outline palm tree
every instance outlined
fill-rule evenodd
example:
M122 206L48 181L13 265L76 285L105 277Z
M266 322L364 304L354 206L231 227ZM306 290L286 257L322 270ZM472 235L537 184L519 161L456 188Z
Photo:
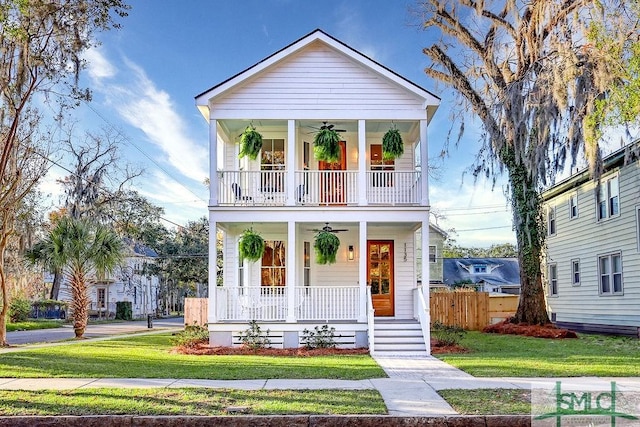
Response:
M39 243L27 254L27 258L47 266L61 269L64 276L70 285L72 293L72 304L75 334L77 339L82 338L88 321L88 312L90 301L88 294L88 287L97 280L103 279L119 265L124 258L123 245L120 237L111 230L101 225L95 224L88 221L64 217L58 221L45 240Z

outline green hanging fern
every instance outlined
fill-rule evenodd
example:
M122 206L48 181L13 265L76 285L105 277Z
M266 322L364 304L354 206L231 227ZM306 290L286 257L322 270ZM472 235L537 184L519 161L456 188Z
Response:
M338 162L340 155L340 145L339 147L340 135L335 130L329 129L321 129L315 134L313 144L314 142L314 155L317 160L331 163Z
M383 160L393 160L399 157L404 153L404 149L403 142L401 135L398 129L394 126L387 131L383 137L382 141L383 155Z
M239 253L241 258L244 259L255 262L261 259L264 253L265 247L264 239L252 229L248 229L243 232L239 242Z
M319 231L315 238L314 247L316 255L316 262L319 264L332 264L336 262L336 256L340 243L339 238L333 233L326 231Z
M256 129L253 125L248 125L245 129L241 136L241 150L239 154L239 159L247 155L251 160L255 160L258 156L262 147L262 136Z

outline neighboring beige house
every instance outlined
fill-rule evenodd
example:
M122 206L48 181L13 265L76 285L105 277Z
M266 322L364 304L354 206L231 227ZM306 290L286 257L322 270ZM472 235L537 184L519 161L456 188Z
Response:
M559 183L543 193L544 207L547 234L544 270L550 316L557 325L575 330L614 333L638 336L640 324L640 166L638 154L640 146L638 141L604 158L604 169L599 184L589 177L588 171L582 171Z
M335 328L343 346L367 347L372 351L429 352L428 290L417 287L418 277L430 277L430 263L417 264L417 247L427 248L424 258L429 258L429 233L420 234L421 241L416 243L416 231L429 228L428 159L427 127L439 104L439 98L322 31L318 29L197 96L195 101L210 128L210 266L216 266L216 231L223 232L223 286L209 286L208 324L211 345L238 345L240 333L246 330L250 321L255 319L264 330L269 329L273 346L299 347L304 330L326 324ZM341 136L339 162L329 163L315 160L313 142L315 133L323 126L337 130ZM315 234L323 228L338 232L340 243L336 264L318 265L313 249ZM250 228L262 235L268 247L259 262L240 261L238 243L243 231ZM258 159L239 158L239 137L248 125L252 124L264 139ZM391 161L382 159L382 136L392 127L398 127L404 142L404 155ZM209 283L215 283L216 271L211 267Z

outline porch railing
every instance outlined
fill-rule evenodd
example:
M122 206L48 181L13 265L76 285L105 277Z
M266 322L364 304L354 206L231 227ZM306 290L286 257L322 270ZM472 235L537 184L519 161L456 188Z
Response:
M285 170L271 170L269 171L218 171L218 204L223 205L271 206L285 206L291 199L293 204L300 206L333 206L356 205L360 204L360 195L364 194L369 205L418 205L421 201L421 175L419 171L366 171L366 188L360 188L358 184L358 171L296 171L293 188L289 188Z
M291 289L286 287L246 286L242 287L232 286L216 287L217 295L217 318L222 321L287 321L288 309L288 292L294 291L295 295L294 314L296 320L303 321L357 320L360 314L359 301L359 286L312 286L304 287L298 286Z

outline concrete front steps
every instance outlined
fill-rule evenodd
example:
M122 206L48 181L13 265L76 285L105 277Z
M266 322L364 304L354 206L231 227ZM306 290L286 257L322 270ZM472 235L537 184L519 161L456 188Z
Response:
M427 350L421 328L420 324L417 320L411 319L386 319L376 318L374 322L374 355L379 356L427 356Z

